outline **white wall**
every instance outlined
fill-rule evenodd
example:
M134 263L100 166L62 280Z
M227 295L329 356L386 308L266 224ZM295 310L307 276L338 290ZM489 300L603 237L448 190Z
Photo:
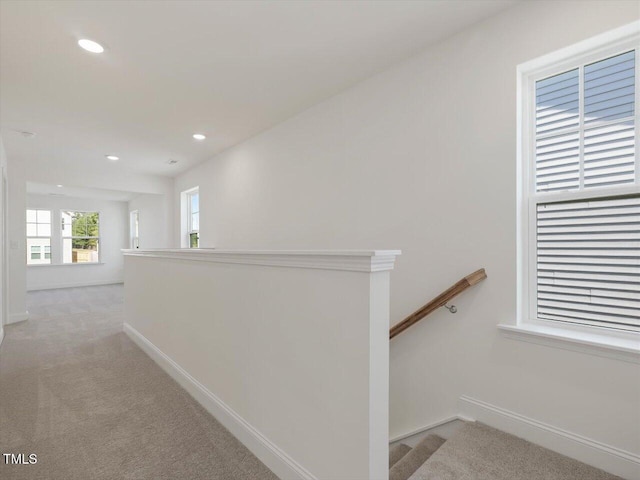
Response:
M150 248L170 248L173 246L172 203L172 195L142 194L132 199L128 205L129 212L136 210L139 212L139 246L141 249Z
M8 279L9 283L8 294L8 300L9 311L7 323L12 323L28 319L26 303L26 243L25 239L26 231L26 191L25 164L13 158L7 158L8 186L8 247L9 251L8 260L9 266Z
M132 338L282 479L380 480L388 478L388 365L389 275L396 252L283 252L267 253L209 250L130 250L125 259L125 330Z
M129 247L128 236L128 207L126 202L53 196L35 195L28 194L27 199L27 208L52 210L52 261L62 262L61 247L60 210L96 211L100 213L100 264L95 265L69 264L59 264L27 266L27 290L32 290L115 283L123 282L123 257L121 249ZM22 262L27 262L25 257Z
M524 2L429 49L421 55L376 76L219 155L176 179L174 197L175 232L179 231L179 192L199 184L202 247L241 248L398 248L404 251L393 274L391 320L395 323L466 274L485 266L490 278L454 301L459 310L455 317L443 309L391 343L391 437L402 434L456 414L458 397L467 395L635 454L640 454L640 386L638 365L504 338L495 325L516 320L516 65L640 18L637 1L559 2Z
M6 261L7 255L6 218L5 212L6 204L6 191L7 187L4 182L8 182L6 171L7 162L6 155L1 135L0 138L0 344L4 336L4 331L3 327L7 319L8 314L6 288L6 281L8 265Z

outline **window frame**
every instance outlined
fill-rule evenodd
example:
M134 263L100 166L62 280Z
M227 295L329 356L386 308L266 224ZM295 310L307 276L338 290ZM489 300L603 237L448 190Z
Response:
M30 251L29 255L31 260L41 260L41 246L39 245L31 245L30 247ZM37 252L34 252L34 248L37 248ZM35 258L34 255L39 255ZM42 238L40 237L34 237L37 238ZM33 237L28 237L31 238L35 238Z
M33 246L29 246L29 239L38 239L49 240L50 253L52 243L54 219L53 218L53 212L51 209L43 208L25 208L25 244L31 248L27 248L26 256L26 265L30 267L33 266L46 266L52 264L51 253L49 259L45 258L45 254L44 249L40 248L39 256L36 260L32 256L31 249ZM31 236L27 234L27 225L32 224L36 225L36 234L38 231L38 225L47 223L37 221L37 211L45 211L49 213L49 223L48 221L50 236L45 236L39 235ZM32 211L36 212L36 222L29 222L26 216L28 211ZM36 263L29 263L34 260L43 261ZM50 260L47 264L44 260Z
M181 192L183 221L182 222L182 237L181 241L183 248L200 248L200 238L199 227L197 230L193 229L192 222L192 202L191 200L194 195L198 195L198 222L199 224L200 201L199 186L197 186ZM191 234L197 234L198 245L194 247L191 246Z
M102 212L97 210L62 209L59 210L60 229L60 265L68 266L73 265L98 265L103 263L101 250L103 249L102 238ZM99 234L97 237L89 236L84 237L74 236L65 236L62 226L62 218L63 212L86 213L94 213L98 214L98 220ZM64 262L64 239L98 239L98 262Z
M511 333L515 330L527 331L533 335L541 336L549 335L583 343L589 338L587 343L640 352L638 333L621 331L616 329L558 322L537 318L536 208L538 204L606 198L640 193L640 117L640 96L636 90L635 103L635 183L631 185L596 187L584 189L582 180L579 190L554 192L537 191L535 180L535 158L536 120L535 89L536 81L574 69L579 68L580 91L583 91L583 71L585 65L631 50L635 50L636 89L640 82L640 21L630 24L520 65L517 69L517 229L517 312L516 325L501 325L502 329ZM579 132L582 137L585 128L581 119ZM580 114L585 115L580 94ZM583 159L581 154L580 165L581 170Z
M139 249L140 242L139 227L139 210L137 209L129 212L130 249Z

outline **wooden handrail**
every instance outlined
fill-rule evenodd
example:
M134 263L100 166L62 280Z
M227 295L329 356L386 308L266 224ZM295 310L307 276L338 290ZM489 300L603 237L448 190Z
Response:
M394 326L390 330L390 340L434 311L443 306L463 291L487 278L484 268L482 268L465 277L436 297L428 303L407 317L402 321Z

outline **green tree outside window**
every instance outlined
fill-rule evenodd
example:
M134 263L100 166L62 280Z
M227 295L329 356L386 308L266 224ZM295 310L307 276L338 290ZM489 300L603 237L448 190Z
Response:
M96 212L85 213L87 212L74 212L72 218L72 237L99 237L99 214ZM98 238L73 238L73 248L96 250L98 245Z

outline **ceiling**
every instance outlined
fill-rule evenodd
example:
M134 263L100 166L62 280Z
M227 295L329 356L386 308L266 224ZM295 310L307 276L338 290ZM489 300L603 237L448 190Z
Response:
M9 158L88 169L105 162L107 153L121 157L112 168L133 172L173 176L386 68L423 50L426 46L512 5L516 0L342 1L89 1L4 1L0 2L0 127ZM90 54L76 46L78 38L90 38L106 46L103 54ZM203 132L209 137L200 143L191 138L193 133ZM17 131L35 132L36 136L28 139ZM179 160L175 166L167 165L170 159Z
M28 194L56 196L60 197L89 198L94 199L127 202L135 198L137 194L132 192L105 189L90 187L92 188L70 186L45 184L36 182L26 182L26 190Z

